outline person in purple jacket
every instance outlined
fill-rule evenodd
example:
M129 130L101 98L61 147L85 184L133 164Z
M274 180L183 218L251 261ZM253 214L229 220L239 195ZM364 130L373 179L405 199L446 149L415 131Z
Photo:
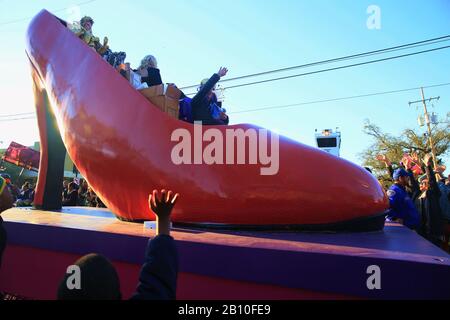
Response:
M171 191L162 190L160 198L155 189L149 197L149 206L156 216L157 227L155 238L149 240L145 255L145 260L141 270L136 291L130 300L174 300L176 296L176 287L178 271L178 256L175 241L170 235L170 218L171 212L179 196ZM81 258L74 264L80 268L81 280L81 289L69 289L67 283L70 274L66 274L60 283L57 294L59 300L118 300L122 298L120 288L119 278L113 264L106 258L98 254L91 254Z
M192 99L186 96L184 98L180 100L179 107L179 120L181 120L189 123L193 123L192 108L191 104L192 100Z

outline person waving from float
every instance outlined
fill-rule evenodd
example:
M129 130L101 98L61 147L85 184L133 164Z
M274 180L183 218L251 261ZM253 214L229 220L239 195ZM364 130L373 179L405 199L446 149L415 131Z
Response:
M214 93L215 86L219 80L227 74L228 70L226 67L221 67L218 72L214 74L211 78L202 81L198 92L191 101L192 113L193 121L201 121L203 125L227 125L229 122L229 118L224 109L218 103L216 94Z

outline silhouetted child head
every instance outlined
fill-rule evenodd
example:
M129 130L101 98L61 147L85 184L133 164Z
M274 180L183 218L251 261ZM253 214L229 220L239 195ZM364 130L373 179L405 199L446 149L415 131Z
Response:
M60 283L57 295L58 300L120 300L121 296L119 279L116 271L114 267L108 259L98 254L90 254L81 258L73 264L79 267L80 285L80 289L75 288L71 290L68 285L72 281L71 277L75 275L75 273L69 274L71 273L66 274Z

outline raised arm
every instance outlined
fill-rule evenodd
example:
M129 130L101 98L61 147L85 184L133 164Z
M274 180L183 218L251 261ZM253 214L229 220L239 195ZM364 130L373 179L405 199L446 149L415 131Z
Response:
M389 175L392 181L392 179L394 171L392 165L390 161L386 155L377 155L376 158L379 161L385 164L386 168L388 169Z
M149 206L156 216L157 226L156 237L148 242L146 253L145 261L140 274L138 287L131 299L138 300L172 300L176 298L176 288L178 269L178 256L175 241L170 235L170 214L179 196L178 194L173 195L172 191L167 192L163 189L160 197L155 189L149 197Z
M417 180L414 175L414 173L412 169L409 169L407 170L410 175L410 186L412 194L411 195L412 200L414 201L421 195L420 186Z
M425 166L425 170L427 177L429 185L429 191L433 194L440 196L440 191L433 168L433 163L431 154L427 154L424 158L423 162Z
M406 154L403 159L403 165L405 169L409 174L410 176L408 185L410 189L410 195L413 201L414 201L419 197L421 193L419 184L414 175L413 168L413 167L416 163L414 161L413 157L407 154Z
M209 80L202 87L192 100L193 100L193 103L196 103L196 101L201 100L206 97L207 94L212 90L215 85L220 79L222 77L226 75L228 71L228 69L223 67L221 67L217 73L213 74Z

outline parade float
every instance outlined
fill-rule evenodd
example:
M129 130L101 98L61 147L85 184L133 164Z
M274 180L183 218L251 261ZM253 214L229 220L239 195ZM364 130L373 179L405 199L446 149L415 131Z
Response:
M174 229L172 233L177 242L180 255L180 273L177 298L184 299L421 298L449 298L450 262L446 254L403 226L389 223L385 228L385 212L388 207L386 195L376 179L364 169L345 160L250 124L204 127L181 121L160 110L96 53L66 28L62 21L43 9L31 22L26 37L26 53L30 62L41 143L41 157L34 209L11 209L3 214L9 241L0 275L0 290L32 298L54 298L58 282L68 266L84 253L97 252L110 258L118 270L124 297L130 296L136 285L146 243L155 231L134 222L154 219L146 201L152 189L171 189L182 195L173 212ZM62 174L66 150L79 170L109 209L61 208ZM369 284L373 265L382 271L382 289ZM246 140L225 140L212 146L213 138L228 136L247 132ZM259 150L252 162L251 150ZM224 154L222 159L216 155L222 150Z

